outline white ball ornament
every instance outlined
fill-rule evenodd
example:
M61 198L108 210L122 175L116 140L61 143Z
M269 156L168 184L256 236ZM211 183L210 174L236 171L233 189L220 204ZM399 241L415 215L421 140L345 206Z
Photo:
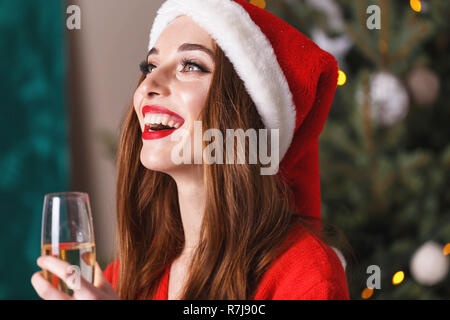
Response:
M433 241L428 241L416 250L411 259L410 266L410 270L414 279L422 285L431 286L437 284L445 278L448 272L449 266L448 257L443 254L443 246Z
M400 81L393 74L383 71L375 73L371 78L370 84L371 115L374 121L385 126L389 126L404 119L408 113L409 101L408 92Z

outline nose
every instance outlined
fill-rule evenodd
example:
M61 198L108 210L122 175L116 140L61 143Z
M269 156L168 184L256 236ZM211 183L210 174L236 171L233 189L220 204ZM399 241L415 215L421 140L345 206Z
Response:
M167 95L170 93L169 84L169 75L164 74L164 70L160 70L156 69L146 76L141 84L141 88L142 94L149 97L153 97L155 95Z

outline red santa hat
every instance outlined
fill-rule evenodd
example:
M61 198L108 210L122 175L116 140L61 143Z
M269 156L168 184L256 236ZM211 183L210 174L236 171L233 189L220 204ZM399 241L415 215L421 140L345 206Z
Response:
M313 42L296 29L269 12L244 0L166 0L158 11L150 35L149 51L153 48L159 37L168 24L180 15L186 15L207 31L223 51L232 64L257 108L259 114L267 129L279 129L279 156L280 162L278 174L282 175L293 190L297 212L304 215L321 218L318 143L318 138L324 125L336 90L338 75L338 65L333 56L322 50Z

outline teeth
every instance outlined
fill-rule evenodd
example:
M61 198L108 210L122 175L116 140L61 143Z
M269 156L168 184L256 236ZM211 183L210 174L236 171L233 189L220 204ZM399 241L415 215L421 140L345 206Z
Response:
M164 114L155 114L147 113L144 118L144 123L147 124L160 124L176 128L180 127L181 124L177 122L170 115Z

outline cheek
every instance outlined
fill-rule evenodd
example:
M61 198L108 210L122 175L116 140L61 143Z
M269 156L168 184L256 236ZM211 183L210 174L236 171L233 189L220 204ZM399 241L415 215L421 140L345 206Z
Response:
M139 114L139 110L138 109L142 100L142 94L140 92L139 87L135 92L133 98L133 105L135 110L137 114Z
M192 88L192 90L185 90L182 98L185 103L185 107L189 114L189 118L193 121L198 119L200 114L205 107L208 91L208 87L201 87L197 86L196 88Z

